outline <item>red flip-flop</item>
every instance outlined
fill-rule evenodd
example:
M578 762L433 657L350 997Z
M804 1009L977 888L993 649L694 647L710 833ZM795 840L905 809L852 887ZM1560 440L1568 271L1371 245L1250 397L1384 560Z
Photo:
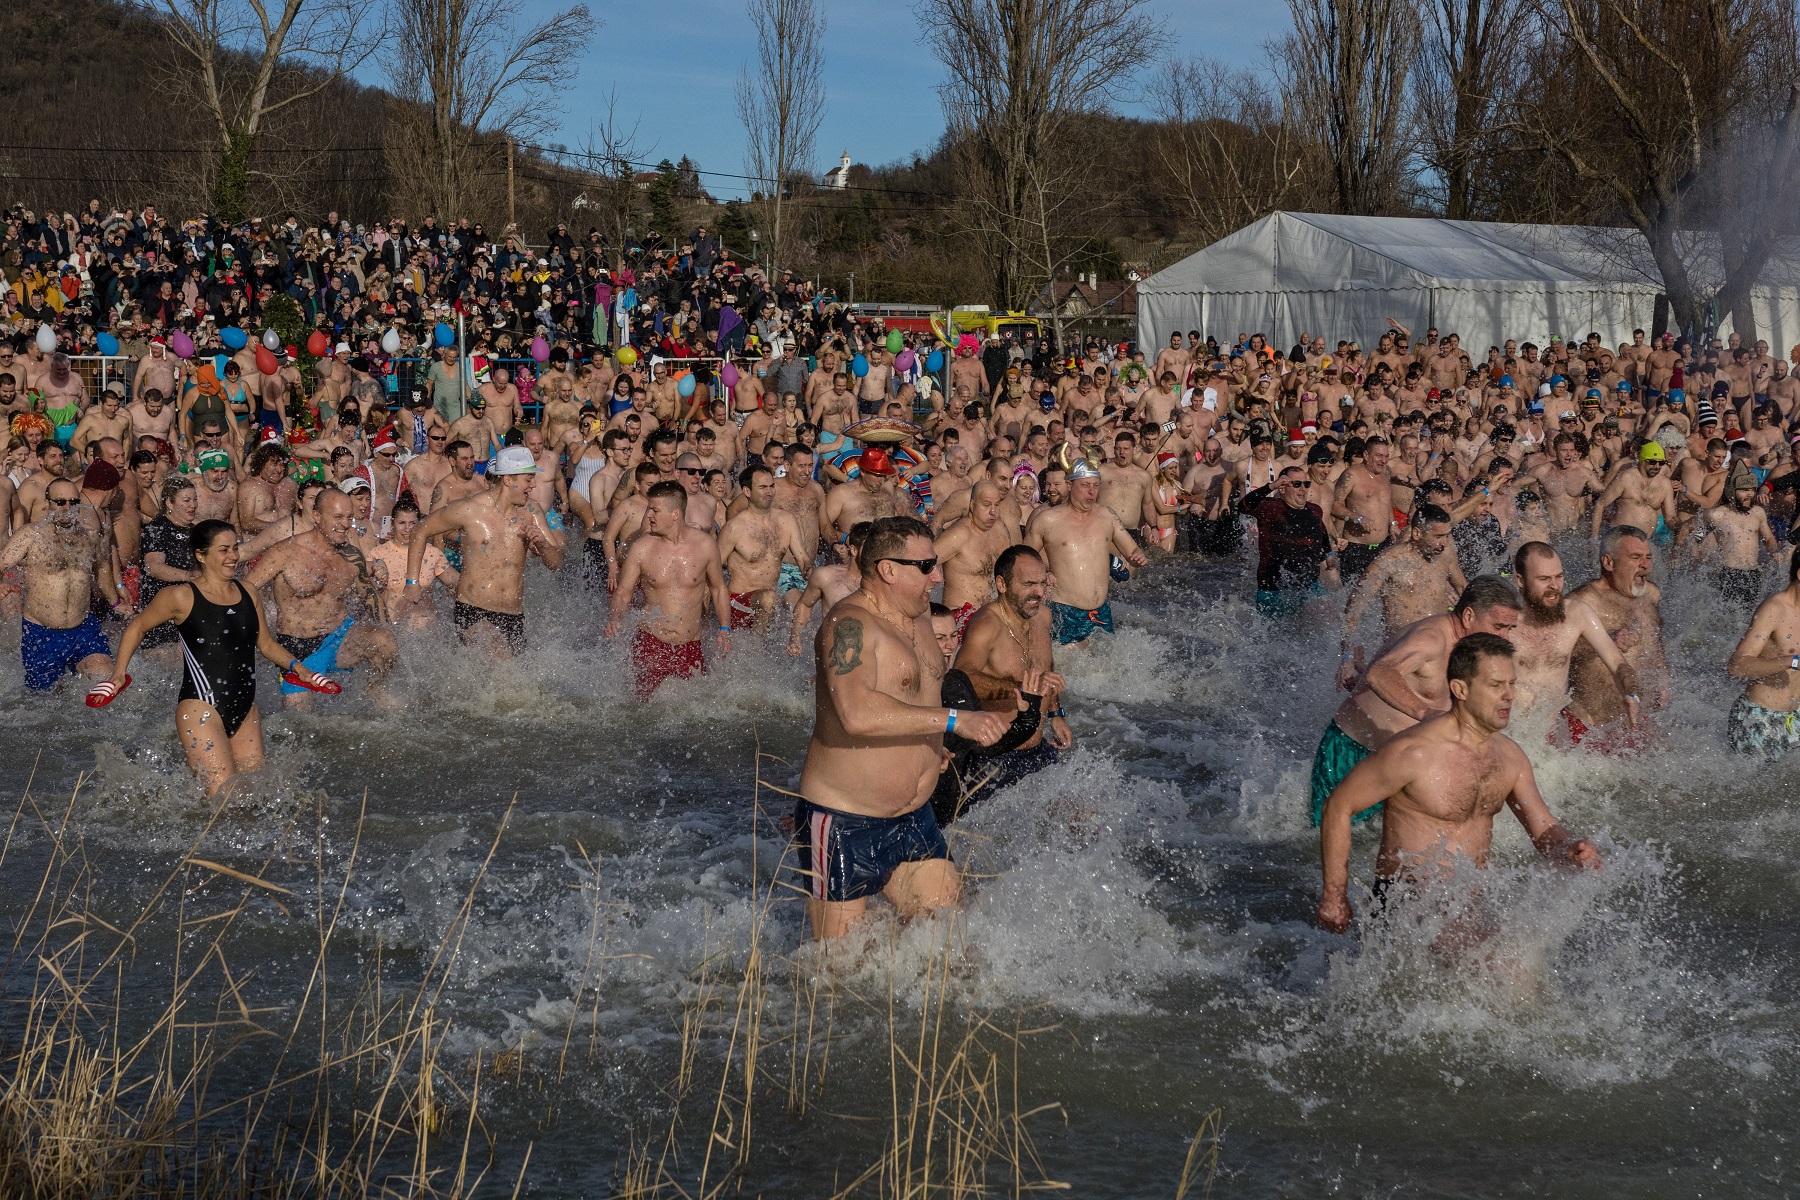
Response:
M323 694L332 695L341 694L343 689L341 683L324 677L323 682L316 684L306 682L295 673L290 671L283 674L283 682L295 687L299 687Z
M109 704L121 694L132 683L132 677L128 674L121 683L115 684L110 678L99 683L86 694L86 704L91 708L101 708Z

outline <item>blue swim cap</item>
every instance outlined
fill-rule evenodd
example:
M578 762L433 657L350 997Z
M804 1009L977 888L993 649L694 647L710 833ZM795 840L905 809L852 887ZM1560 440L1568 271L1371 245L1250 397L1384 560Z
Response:
M1568 384L1567 378L1560 374L1555 374L1550 377L1549 382L1553 386L1559 383Z
M1587 397L1598 399L1603 398L1602 390L1595 388L1589 388L1586 393Z
M1631 384L1627 381L1621 380L1616 386L1616 390L1621 391L1628 392L1632 390Z
M1542 414L1545 410L1542 402L1534 399L1530 403L1527 410L1533 415Z
M1510 387L1515 385L1513 379L1510 375L1503 375L1500 380L1500 386Z
M1680 388L1676 388L1669 391L1669 396L1672 401L1685 401L1685 390Z

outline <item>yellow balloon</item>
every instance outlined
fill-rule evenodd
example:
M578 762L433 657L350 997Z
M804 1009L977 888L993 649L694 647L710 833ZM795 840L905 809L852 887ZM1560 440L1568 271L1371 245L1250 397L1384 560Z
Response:
M630 367L638 361L638 354L635 349L628 345L619 349L616 355L616 360L621 366Z

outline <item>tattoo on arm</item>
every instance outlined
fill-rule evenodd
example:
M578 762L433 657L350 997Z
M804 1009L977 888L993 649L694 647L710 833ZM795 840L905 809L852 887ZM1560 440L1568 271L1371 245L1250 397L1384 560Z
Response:
M836 675L847 675L862 664L863 628L861 621L855 618L845 618L837 623L834 628L832 644L830 650L830 663Z

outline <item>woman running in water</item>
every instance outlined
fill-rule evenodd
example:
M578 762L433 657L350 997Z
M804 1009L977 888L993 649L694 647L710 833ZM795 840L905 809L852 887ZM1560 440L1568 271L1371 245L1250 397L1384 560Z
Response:
M211 797L235 775L260 768L264 755L259 713L255 703L256 653L283 668L296 682L316 689L330 682L304 667L274 639L253 594L234 581L239 559L237 531L226 521L209 520L196 523L190 535L192 553L200 568L199 580L168 586L123 630L113 676L90 693L90 703L106 704L129 684L128 665L147 632L166 623L174 623L183 650L184 678L176 710L177 731L191 767Z

